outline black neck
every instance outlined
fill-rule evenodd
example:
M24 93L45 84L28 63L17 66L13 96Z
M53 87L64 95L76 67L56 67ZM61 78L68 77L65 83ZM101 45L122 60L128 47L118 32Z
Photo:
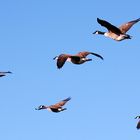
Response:
M98 34L104 35L106 33L104 32L98 31L97 30Z

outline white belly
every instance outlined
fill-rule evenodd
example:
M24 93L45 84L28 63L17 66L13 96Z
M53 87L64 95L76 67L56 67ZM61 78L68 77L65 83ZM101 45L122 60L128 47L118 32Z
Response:
M120 41L125 39L125 35L121 35L119 36L114 40Z
M107 37L111 38L117 41L120 41L125 39L125 35L121 34L123 35L119 35L112 33L106 32L104 35Z
M49 108L46 109L49 111L51 111L51 109Z

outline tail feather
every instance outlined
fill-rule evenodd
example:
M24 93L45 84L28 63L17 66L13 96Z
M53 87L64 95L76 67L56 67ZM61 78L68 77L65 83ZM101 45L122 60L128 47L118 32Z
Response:
M92 61L92 59L88 59L85 61Z

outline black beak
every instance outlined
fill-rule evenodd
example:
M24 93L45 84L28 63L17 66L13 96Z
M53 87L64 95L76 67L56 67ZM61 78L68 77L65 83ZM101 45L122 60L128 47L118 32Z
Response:
M41 110L39 107L37 108L34 109L36 110Z
M96 31L92 33L92 34L96 34Z
M54 60L58 57L57 56L52 59Z

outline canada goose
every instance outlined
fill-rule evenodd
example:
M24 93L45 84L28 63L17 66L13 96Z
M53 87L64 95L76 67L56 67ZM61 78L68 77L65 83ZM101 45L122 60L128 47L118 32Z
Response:
M5 72L0 72L0 77L6 76L7 73L13 73L9 71Z
M104 20L102 20L98 18L97 17L97 22L102 26L103 26L108 29L108 32L104 32L98 31L98 30L93 33L94 34L100 34L113 39L117 41L120 41L126 39L131 39L131 36L125 33L134 25L134 24L140 21L140 18L126 23L122 25L119 27L117 27Z
M136 127L138 129L140 129L140 116L136 116L135 119L139 119L139 120Z
M53 57L54 60L57 59L57 67L58 69L62 68L65 62L68 61L73 63L74 64L82 64L87 61L91 61L93 59L89 59L85 57L90 54L91 54L96 56L102 59L103 61L103 57L98 54L92 52L88 52L84 51L85 52L79 52L79 53L75 55L63 54L60 55L55 57L54 59Z
M62 106L63 106L72 98L69 97L53 105L48 106L42 105L41 105L37 108L34 109L38 110L47 109L49 111L55 112L56 113L66 110L66 108L62 108Z

